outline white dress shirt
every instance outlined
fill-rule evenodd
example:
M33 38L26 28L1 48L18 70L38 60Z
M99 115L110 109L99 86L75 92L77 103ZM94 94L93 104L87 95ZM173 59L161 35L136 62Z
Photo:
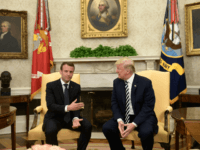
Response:
M134 79L135 75L133 72L133 74L130 78L126 80L128 82L129 94L130 100L131 98L131 94L133 81ZM134 111L132 105L132 101L130 101L129 108L130 106L130 110L129 115L134 115ZM124 122L120 117L118 120L117 118L117 122L121 121ZM133 121L132 123L136 126L134 127L137 127L137 123L136 125Z
M67 89L69 89L70 80L68 83L65 83L60 77L61 85L62 83L63 92L64 94L65 89L65 85L63 84L68 84ZM68 105L66 105L65 108L65 112L69 112L67 109ZM74 119L80 119L78 117L74 117L72 121L72 123Z
M65 84L68 84L67 88L69 89L70 80L68 83L65 83L60 77L61 85L62 83L63 92L64 94L65 88ZM69 105L66 105L65 108L65 112L68 112L67 107Z

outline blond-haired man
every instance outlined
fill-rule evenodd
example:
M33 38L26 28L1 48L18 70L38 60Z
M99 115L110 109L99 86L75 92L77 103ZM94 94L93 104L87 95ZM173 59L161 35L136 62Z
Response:
M135 74L135 70L134 63L131 59L125 57L120 59L115 63L117 68L116 69L116 73L118 74L118 78L114 80L113 86L113 90L111 102L111 106L113 114L113 118L104 124L102 130L110 145L111 150L123 150L125 149L122 144L119 133L123 139L128 136L133 130L137 130L139 132L138 136L140 137L143 149L146 150L152 150L154 141L154 134L158 133L157 119L154 111L155 99L154 91L152 87L152 84L150 80L144 77Z

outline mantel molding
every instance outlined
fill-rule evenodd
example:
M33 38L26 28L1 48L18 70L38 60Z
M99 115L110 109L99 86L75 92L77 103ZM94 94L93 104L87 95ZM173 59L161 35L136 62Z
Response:
M123 58L123 56L118 56L116 57L103 57L97 58L99 57L78 58L54 58L54 62L55 66L54 71L59 71L59 67L62 62L73 62L75 65L76 66L75 73L89 73L93 74L112 73L116 73L115 70L115 62L121 58ZM132 56L128 57L130 58L135 62L135 66L137 71L148 70L157 70L157 65L159 64L160 56ZM141 68L141 63L144 64Z
M56 63L60 63L65 61L77 63L88 62L114 62L121 58L122 58L122 56L120 57L99 57L101 58L96 57L80 58L54 58L54 62ZM156 60L160 60L160 56L131 56L128 58L130 58L135 61L143 61Z

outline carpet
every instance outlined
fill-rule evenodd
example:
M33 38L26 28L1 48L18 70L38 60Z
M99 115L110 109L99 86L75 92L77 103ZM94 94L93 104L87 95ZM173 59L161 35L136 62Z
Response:
M87 149L88 150L110 150L109 144L107 143L89 143ZM62 148L65 148L67 150L77 150L77 144L75 143L68 143L66 144L60 144L58 145ZM131 149L131 145L129 144L123 144L126 149L127 150L132 150L134 149ZM140 146L135 145L135 149L136 148L135 150L143 150L142 149L142 147ZM26 150L26 147L17 147L16 150ZM164 150L161 148L153 148L153 150ZM3 150L12 150L10 149L0 149Z

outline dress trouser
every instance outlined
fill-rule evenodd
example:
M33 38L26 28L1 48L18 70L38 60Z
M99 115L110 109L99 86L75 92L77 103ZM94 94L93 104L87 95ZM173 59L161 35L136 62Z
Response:
M103 125L103 132L109 143L111 150L125 150L125 149L120 138L120 133L118 127L118 122L113 118L107 122ZM153 127L155 123L151 119L147 119L144 123L139 126L140 127L135 128L139 133L138 135L141 141L143 149L146 150L152 150L153 148L154 138ZM134 118L134 116L130 116L130 121L131 123Z
M65 128L76 131L80 131L81 133L77 143L78 144L77 149L78 150L85 150L89 142L91 136L92 126L90 122L87 119L83 118L82 117L83 121L80 122L81 125L82 126L77 129L72 129L72 122L66 123L65 122L58 119L51 119L47 121L45 128L46 143L49 144L54 145L58 145L57 135L59 131L63 128ZM67 134L66 136L68 136Z

